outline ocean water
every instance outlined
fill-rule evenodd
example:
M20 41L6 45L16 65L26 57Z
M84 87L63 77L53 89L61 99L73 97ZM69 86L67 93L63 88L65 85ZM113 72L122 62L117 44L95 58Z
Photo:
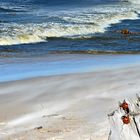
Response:
M22 61L21 59L32 58L45 57L51 54L51 56L56 57L56 55L67 54L82 54L89 54L108 53L115 54L119 53L124 54L140 54L140 0L23 0L0 0L0 57L1 65L0 63L1 70L0 74L3 75L4 72L3 65L5 64L7 68L7 58L10 59L18 58ZM128 29L136 34L127 35L123 35L118 32L122 29ZM10 66L9 69L10 72Z
M140 49L139 43L140 41L140 34L136 34L125 36L117 32L122 29L128 29L132 32L140 32L140 21L139 17L140 9L140 0L131 0L127 1L113 0L23 0L25 1L17 0L1 0L0 3L0 57L8 56L17 57L24 56L22 57L30 56L45 55L49 53L91 53L104 52L135 53L139 53Z

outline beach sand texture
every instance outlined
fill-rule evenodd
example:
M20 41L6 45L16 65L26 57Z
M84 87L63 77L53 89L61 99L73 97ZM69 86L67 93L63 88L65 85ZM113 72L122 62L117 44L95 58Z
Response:
M71 74L56 76L41 77L17 81L0 83L0 104L1 102L0 111L0 139L5 140L13 139L24 140L42 140L46 139L51 140L61 139L68 140L107 140L110 128L107 114L115 108L119 101L127 97L132 97L140 91L140 86L139 88L140 80L140 66L136 66L123 68L119 69L111 70L106 70L98 72L85 73L77 74Z

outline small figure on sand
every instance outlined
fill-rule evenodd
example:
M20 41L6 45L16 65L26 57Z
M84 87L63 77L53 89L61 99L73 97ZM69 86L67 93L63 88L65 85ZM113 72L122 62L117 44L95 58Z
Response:
M123 103L122 103L119 105L121 109L122 108L125 112L125 115L121 117L122 120L124 124L129 124L130 122L129 112L129 108L128 104L124 99Z
M108 140L114 140L115 137L115 140L140 140L140 97L139 95L135 95L138 97L136 99L126 100L121 101L123 102L119 102L119 107L111 113L109 114L108 115L111 126L110 132L109 133ZM129 135L128 133L129 131Z
M124 124L129 124L130 123L130 119L129 115L124 115L126 116L122 116L122 118L121 118Z
M123 103L120 104L120 108L122 108L125 112L127 115L129 113L129 109L128 104L124 99Z

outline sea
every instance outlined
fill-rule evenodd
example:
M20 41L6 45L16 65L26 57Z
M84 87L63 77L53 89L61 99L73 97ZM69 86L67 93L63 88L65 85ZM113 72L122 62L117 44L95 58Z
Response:
M103 67L112 65L121 63L123 65L130 62L132 63L139 63L140 57L140 0L0 0L0 81L8 81L37 76L51 75L69 73L80 71L94 70L96 66ZM119 33L122 29L127 29L133 34L126 35Z

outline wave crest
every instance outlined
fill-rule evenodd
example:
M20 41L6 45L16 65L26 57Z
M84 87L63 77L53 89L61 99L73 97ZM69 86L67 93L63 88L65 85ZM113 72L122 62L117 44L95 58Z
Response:
M140 4L140 0L128 0L128 2L136 4Z
M63 20L68 21L70 22L66 24L62 23L51 23L33 24L17 25L19 24L8 25L1 30L0 33L0 45L7 45L20 44L33 43L46 41L46 38L54 37L61 38L82 38L80 37L88 38L92 36L96 33L104 33L108 27L112 24L118 23L122 20L129 19L131 20L139 18L136 12L130 11L126 12L124 11L122 12L114 13L100 14L96 17L91 15L87 16L87 15L82 17L82 18L77 16L75 17L62 17Z

